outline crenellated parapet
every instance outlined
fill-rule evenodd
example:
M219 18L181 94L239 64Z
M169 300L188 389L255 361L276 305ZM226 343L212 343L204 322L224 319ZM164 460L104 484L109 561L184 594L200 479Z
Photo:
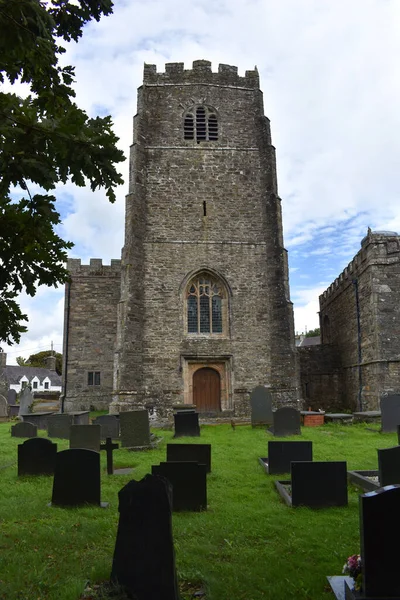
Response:
M206 60L195 60L192 65L192 69L185 70L183 62L165 64L165 72L157 72L157 67L153 64L144 64L144 70L143 81L145 85L192 84L196 83L249 88L259 89L259 76L257 68L253 70L247 70L244 77L238 75L238 67L219 63L218 72L213 72L211 66L211 62Z
M80 276L95 276L116 277L120 277L121 271L121 259L111 259L111 265L103 265L102 258L91 258L89 264L89 265L81 265L81 259L68 258L67 263L67 269L73 277Z
M361 242L361 248L351 261L340 274L323 293L319 298L320 306L321 309L337 295L339 294L363 272L366 267L372 264L387 264L395 262L400 262L400 236L395 232L390 232L378 231L374 232L369 229L367 234Z

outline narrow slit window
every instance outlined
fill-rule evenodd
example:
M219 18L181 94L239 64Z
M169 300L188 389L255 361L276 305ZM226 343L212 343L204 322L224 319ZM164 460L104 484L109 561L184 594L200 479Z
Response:
M207 216L207 210L206 201L203 201L203 216Z

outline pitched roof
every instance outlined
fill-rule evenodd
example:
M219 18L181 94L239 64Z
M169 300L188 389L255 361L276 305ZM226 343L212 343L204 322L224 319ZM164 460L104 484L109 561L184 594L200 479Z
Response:
M319 336L313 336L311 337L306 337L300 342L299 347L301 347L317 345L321 344L321 337Z
M49 378L52 386L61 386L61 377L56 372L46 368L11 365L4 366L2 377L10 384L18 384L24 375L30 383L34 377L37 377L41 384L45 378Z

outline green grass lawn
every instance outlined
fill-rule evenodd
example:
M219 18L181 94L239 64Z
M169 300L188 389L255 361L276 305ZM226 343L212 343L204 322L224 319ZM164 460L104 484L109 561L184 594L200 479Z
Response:
M208 475L208 511L200 513L173 513L173 528L178 576L182 584L204 585L207 600L229 600L294 599L317 600L333 598L326 585L326 575L340 574L346 558L359 550L358 498L359 490L349 485L349 507L315 510L287 507L277 494L274 484L275 477L267 476L258 462L258 457L267 455L267 443L272 437L261 428L253 429L249 426L237 426L235 432L229 425L201 426L201 438L179 438L183 442L212 443L212 473ZM135 467L131 476L106 476L106 454L101 452L102 470L102 500L110 503L108 509L94 508L65 509L48 507L52 491L52 477L17 478L17 444L24 440L10 437L10 423L1 423L0 428L0 599L5 600L79 600L87 584L107 580L110 574L118 520L118 491L132 478L139 480L166 456L166 443L172 441L172 430L156 430L164 438L156 450L135 453L122 449L114 452L114 465ZM377 449L397 445L397 436L369 431L365 424L341 426L333 424L315 428L302 428L302 437L284 438L312 440L314 460L347 460L349 469L377 469ZM56 439L59 451L68 448L68 441ZM183 598L191 598L185 592Z

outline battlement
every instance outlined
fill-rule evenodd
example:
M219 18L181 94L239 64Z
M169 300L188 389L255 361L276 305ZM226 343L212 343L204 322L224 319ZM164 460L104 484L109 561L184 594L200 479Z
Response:
M112 276L119 277L121 272L121 259L111 259L111 265L103 265L101 258L91 258L89 265L81 265L81 259L68 258L67 263L67 269L71 275L80 276L78 275L85 276L91 275L102 276Z
M206 60L197 60L192 62L192 69L185 70L183 62L165 64L165 72L157 72L157 67L153 64L144 64L143 80L144 84L155 84L159 85L176 84L192 84L201 83L259 89L259 76L257 67L253 70L247 70L244 77L239 76L237 67L219 63L218 72L212 72L211 66L211 62Z
M386 258L398 253L400 261L400 237L396 232L382 231L378 231L374 232L369 229L367 235L361 240L361 248L352 260L342 272L323 293L319 298L321 307L334 294L339 291L346 285L356 278L362 265L367 261L374 258Z

